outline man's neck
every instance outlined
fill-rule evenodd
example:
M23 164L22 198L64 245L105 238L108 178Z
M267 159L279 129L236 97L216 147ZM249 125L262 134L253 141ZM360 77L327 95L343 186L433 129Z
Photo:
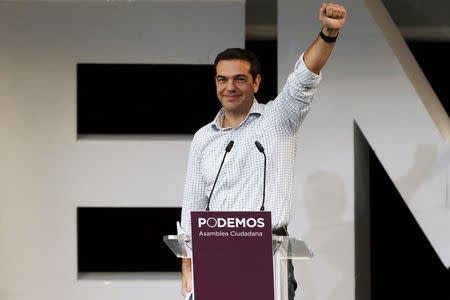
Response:
M222 127L225 128L231 127L232 128L236 128L244 121L248 114L249 113L234 114L227 112L225 112L222 122Z

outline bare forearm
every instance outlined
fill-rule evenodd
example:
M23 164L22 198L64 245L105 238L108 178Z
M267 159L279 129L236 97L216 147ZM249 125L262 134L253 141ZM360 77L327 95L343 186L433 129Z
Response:
M182 270L183 274L185 272L191 272L191 259L189 258L182 258Z
M337 36L340 30L345 24L347 12L345 8L339 4L329 3L323 3L320 9L319 18L323 26L322 31L325 36L332 38ZM309 70L317 74L319 74L329 58L336 42L326 41L319 36L316 39L307 50L304 55L304 61Z
M331 54L335 43L329 43L325 42L319 35L316 39L307 50L304 55L304 61L309 70L316 74L319 74L322 68L323 68ZM337 36L338 30L329 30L323 27L323 33L328 36L333 37Z
M183 258L182 261L182 293L183 297L187 297L185 296L190 292L192 288L192 284L191 280L192 276L191 263L191 259L187 258Z

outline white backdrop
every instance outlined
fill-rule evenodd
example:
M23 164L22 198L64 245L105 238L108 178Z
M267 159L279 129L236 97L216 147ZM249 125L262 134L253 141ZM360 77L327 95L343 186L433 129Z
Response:
M76 246L76 206L180 206L188 151L191 137L159 137L76 140L76 62L129 63L176 63L211 64L216 54L226 47L244 47L245 14L243 1L223 2L162 1L142 3L0 3L0 135L1 139L0 174L0 300L133 299L177 299L181 298L179 275L155 274L136 279L96 280L77 280ZM167 101L181 101L173 91L167 91Z
M314 105L301 130L297 166L295 206L290 231L310 242L316 254L314 261L297 261L295 267L303 285L303 299L354 299L354 279L359 275L354 273L354 192L353 121L355 120L444 263L448 267L450 263L450 213L446 197L446 166L441 166L443 170L426 179L426 174L433 168L447 148L445 141L448 136L448 118L436 98L380 1L340 0L348 9L348 23L340 35L333 56L323 71L323 79ZM279 88L283 83L299 51L303 51L319 32L318 9L322 1L305 1L283 0L278 2L278 26ZM425 108L424 101L433 113L432 116Z

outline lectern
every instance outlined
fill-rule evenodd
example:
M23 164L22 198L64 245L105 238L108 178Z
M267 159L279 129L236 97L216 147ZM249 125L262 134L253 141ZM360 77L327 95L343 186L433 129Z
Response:
M196 267L200 270L198 266L199 257L214 255L220 252L221 254L215 258L223 264L229 260L231 267L236 268L235 275L243 272L242 268L237 267L236 260L246 258L236 257L240 250L241 252L240 243L247 248L254 243L256 244L256 252L260 252L260 250L268 250L272 256L270 270L267 274L256 273L246 276L260 276L269 274L272 276L271 284L273 283L272 295L265 295L265 299L284 300L288 299L288 287L287 259L309 259L314 256L309 246L303 241L291 237L272 235L270 227L270 232L271 244L259 244L256 236L257 232L258 220L263 220L256 214L269 214L269 227L270 225L270 212L193 212L193 216L192 221L198 222L192 228L193 239L188 235L168 235L163 237L163 240L176 256L180 258L192 258L192 253L193 247L199 246L201 251L199 254L194 251L194 266L194 300L201 300L202 291L199 287L205 288L210 286L208 282L199 282L202 281L210 281L210 278L200 277L196 276ZM198 228L193 228L198 225L208 225L208 221L210 226L204 226L210 230L204 232L200 231L200 235L207 236L211 234L215 235L215 240L211 240L211 245L206 244L208 240L202 241L203 245L199 242L197 237L199 233ZM239 289L244 290L242 286L231 286L224 282L224 286L216 289L217 295L213 298L218 299L225 290ZM229 256L223 252L223 248L227 248L217 244L217 240L220 243L239 243L232 245L233 253ZM253 226L253 228L245 230L240 230L238 225L244 226ZM233 299L241 299L239 296L240 291L237 290ZM215 264L210 264L211 272L211 277L214 270ZM259 261L252 265L259 269ZM245 250L241 251L248 257L249 252ZM242 296L242 299L250 299L254 297ZM268 245L269 249L258 249ZM252 235L245 232L254 232ZM267 286L264 287L267 292ZM198 299L195 298L198 293Z

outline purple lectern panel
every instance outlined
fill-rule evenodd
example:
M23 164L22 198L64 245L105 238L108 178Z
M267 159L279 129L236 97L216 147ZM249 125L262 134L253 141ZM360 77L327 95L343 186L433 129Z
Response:
M192 229L193 264L194 280L194 300L274 300L272 245L271 216L270 212L210 212L191 212Z

